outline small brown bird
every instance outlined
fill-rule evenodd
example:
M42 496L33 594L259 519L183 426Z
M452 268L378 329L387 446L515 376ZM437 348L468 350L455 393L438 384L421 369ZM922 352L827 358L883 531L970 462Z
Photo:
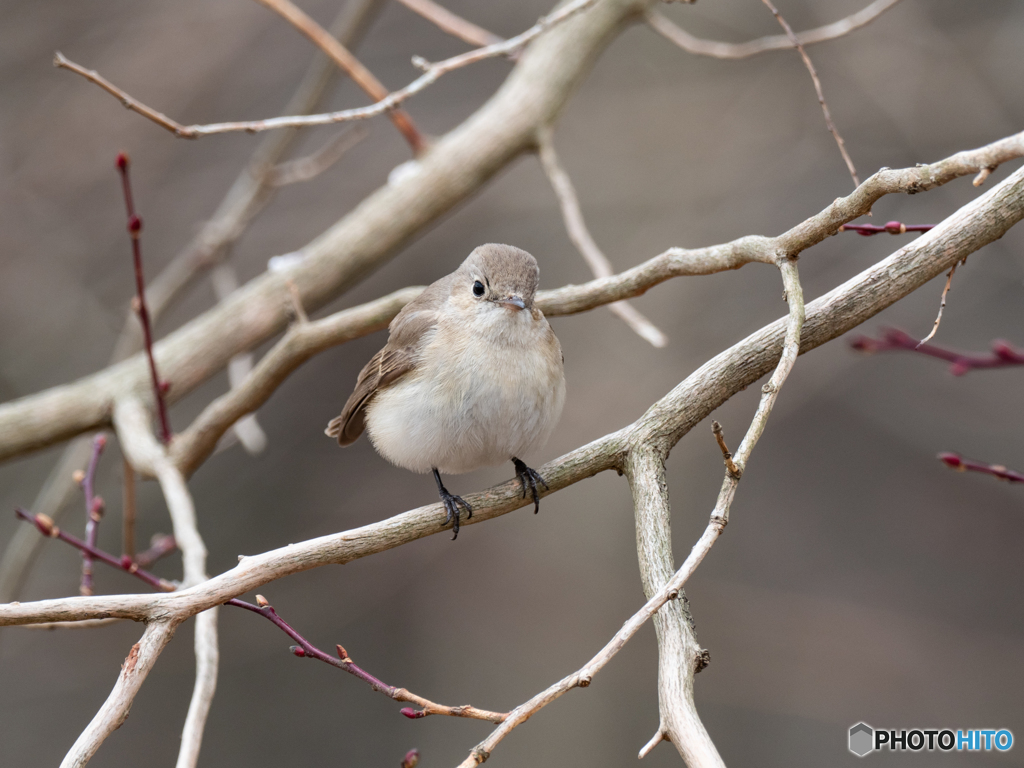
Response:
M432 470L447 515L443 525L453 522L454 539L458 535L460 506L471 516L471 505L445 488L438 473L458 474L512 460L525 497L528 489L539 512L538 484L548 487L541 476L517 457L544 443L556 425L564 403L565 385L561 347L542 312L533 306L540 271L533 255L510 245L488 244L477 247L455 272L431 284L392 320L388 342L360 372L353 392L340 415L329 423L326 433L344 446L355 442L365 427L376 450L393 464L422 474Z

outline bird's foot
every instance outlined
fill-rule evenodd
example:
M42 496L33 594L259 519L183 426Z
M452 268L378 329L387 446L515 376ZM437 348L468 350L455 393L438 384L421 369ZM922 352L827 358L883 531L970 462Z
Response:
M542 485L545 490L550 490L543 477L535 470L529 467L523 462L517 458L513 457L516 474L522 485L522 496L525 500L529 488L535 505L535 515L539 510L539 495L537 487L538 484Z
M445 521L442 524L443 527L453 522L453 540L457 537L459 529L460 506L465 509L467 519L472 518L472 508L466 501L459 496L452 494L444 487L437 469L433 469L433 473L437 485L440 498L445 508L447 513Z

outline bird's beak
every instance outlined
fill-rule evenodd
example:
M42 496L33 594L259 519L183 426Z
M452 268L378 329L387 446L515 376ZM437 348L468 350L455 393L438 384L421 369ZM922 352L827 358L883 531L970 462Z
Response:
M496 303L520 310L527 308L522 298L515 296L510 296L496 301Z

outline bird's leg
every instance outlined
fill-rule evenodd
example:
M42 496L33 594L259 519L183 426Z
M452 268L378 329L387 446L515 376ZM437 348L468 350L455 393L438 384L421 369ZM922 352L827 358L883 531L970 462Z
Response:
M467 519L472 518L472 509L470 505L459 496L451 494L444 486L441 480L438 470L433 468L433 475L437 484L439 494L447 512L446 518L441 527L446 526L449 522L453 522L453 535L452 540L456 540L459 530L459 508L460 504L467 512Z
M550 490L543 477L535 470L529 467L523 462L516 457L512 457L516 472L516 475L522 484L523 489L522 496L525 500L528 487L531 492L535 507L535 515L539 510L539 495L537 487L538 483L543 486L545 490Z

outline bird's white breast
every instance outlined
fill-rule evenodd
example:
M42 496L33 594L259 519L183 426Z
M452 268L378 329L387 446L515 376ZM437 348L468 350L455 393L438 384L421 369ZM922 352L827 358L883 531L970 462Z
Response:
M442 473L457 474L521 457L547 440L560 415L566 394L560 346L540 310L517 310L493 304L467 321L456 313L441 317L436 327L425 334L416 368L397 382L377 393L366 411L366 429L376 449L393 464L423 473L435 467Z

